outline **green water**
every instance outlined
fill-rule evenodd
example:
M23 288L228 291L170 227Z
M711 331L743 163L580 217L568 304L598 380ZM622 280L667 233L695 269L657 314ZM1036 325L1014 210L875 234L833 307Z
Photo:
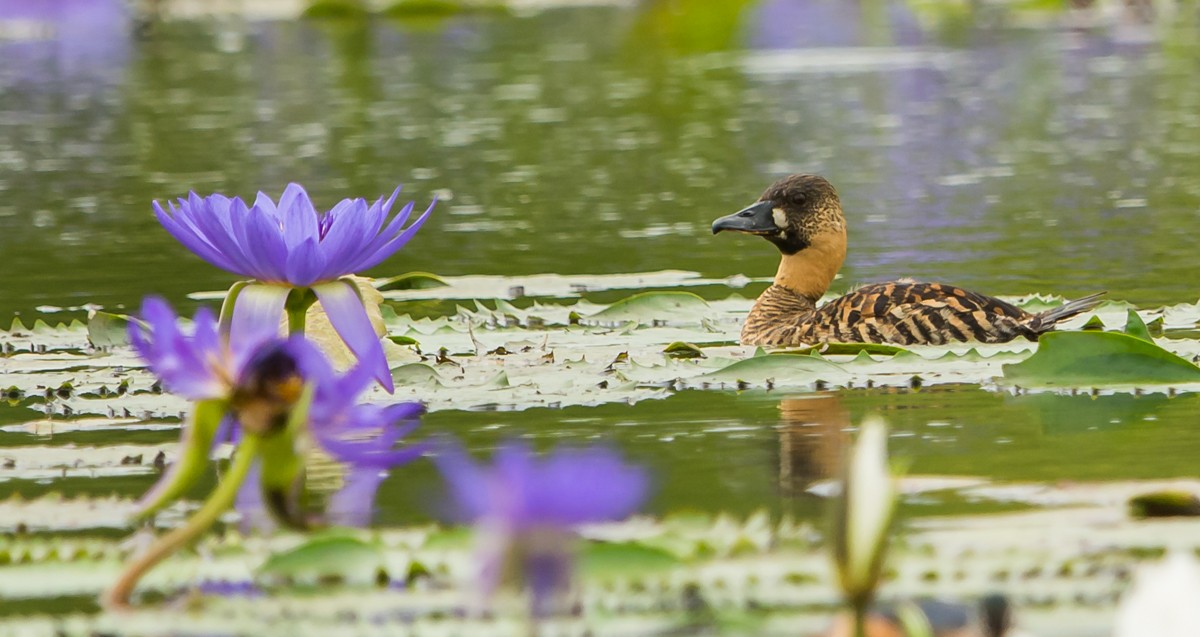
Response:
M180 21L155 25L136 38L115 27L108 43L3 42L0 46L19 53L0 61L0 243L5 265L0 281L0 315L31 312L36 306L129 305L151 290L181 301L188 291L224 287L232 278L184 252L155 224L149 204L187 193L278 193L288 181L301 181L322 205L349 196L378 197L400 183L422 205L437 191L444 195L436 215L412 244L374 274L420 269L446 274L594 273L686 269L713 276L773 274L775 257L764 241L708 234L710 220L752 201L775 177L790 171L822 172L840 188L850 223L851 248L839 287L903 276L950 281L999 295L1047 292L1074 295L1107 288L1114 298L1157 305L1196 300L1195 251L1189 232L1200 206L1197 48L1189 24L1160 26L1150 42L1122 42L1120 32L926 27L902 4L882 19L852 8L807 14L785 2L762 2L712 16L689 4L549 11L530 17L465 16L435 21L262 22ZM790 31L775 25L785 18L812 25Z

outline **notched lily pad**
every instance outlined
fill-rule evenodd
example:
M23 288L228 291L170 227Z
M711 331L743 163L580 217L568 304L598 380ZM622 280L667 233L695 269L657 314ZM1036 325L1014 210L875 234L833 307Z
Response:
M1109 332L1053 332L1042 336L1035 354L1022 362L1004 365L1002 369L1005 379L1012 382L1044 386L1140 385L1148 384L1191 383L1200 382L1200 368L1188 361L1146 340L1128 334Z

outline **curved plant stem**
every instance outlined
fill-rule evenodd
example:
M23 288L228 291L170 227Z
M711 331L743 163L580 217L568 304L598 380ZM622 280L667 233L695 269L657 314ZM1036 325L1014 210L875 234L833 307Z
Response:
M215 523L219 516L231 506L241 485L258 455L259 439L255 436L246 436L237 450L230 468L201 508L182 526L172 530L160 538L144 552L127 565L112 587L102 595L100 602L103 607L113 609L128 608L131 594L142 576L164 559L180 548L189 544Z

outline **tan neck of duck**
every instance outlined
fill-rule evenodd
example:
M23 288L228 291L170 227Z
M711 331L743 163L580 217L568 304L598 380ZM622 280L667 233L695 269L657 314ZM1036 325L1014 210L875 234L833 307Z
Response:
M785 313L792 317L815 309L818 301L825 294L845 259L847 248L846 226L837 192L827 180L817 175L793 175L777 182L765 191L758 201L738 212L714 221L713 233L725 230L762 236L779 248L782 257L772 286L760 296L747 318L747 326L755 324L766 315L775 316Z

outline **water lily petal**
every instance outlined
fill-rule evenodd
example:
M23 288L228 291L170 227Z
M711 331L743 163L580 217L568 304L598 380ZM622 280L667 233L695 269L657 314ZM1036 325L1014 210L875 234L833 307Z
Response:
M368 317L366 311L354 285L347 281L338 280L320 284L312 288L316 294L333 327L361 364L372 370L376 380L390 393L394 390L394 385L380 339Z
M239 352L249 352L251 346L269 337L278 335L285 304L291 288L286 286L267 284L249 284L242 289L234 306L232 321L229 332L230 340Z
M419 229L431 214L436 203L436 198L421 216L402 232L372 252L369 257L365 258L357 264L356 271L366 270L377 265L389 257L406 244Z
M345 200L328 213L332 217L325 235L321 242L321 246L326 262L326 269L321 279L337 278L351 272L358 272L355 267L358 256L362 254L376 235L367 228L371 220L367 219L366 203L363 199Z
M258 278L266 282L287 282L285 270L287 259L288 249L283 239L281 230L266 212L256 208L250 208L245 219L245 235L242 241L242 245L248 257L262 273ZM235 205L245 205L235 198Z
M201 200L193 194L193 198L199 203L199 207L181 202L187 217L204 235L212 246L233 264L232 271L249 277L248 273L257 271L251 260L245 255L245 249L236 241L231 216L234 207L232 201L221 195L213 195Z
M165 230L189 250L216 267L231 271L237 271L236 265L222 253L215 248L200 234L192 227L184 223L178 218L167 213L158 202L153 202L156 217Z
M322 255L316 237L311 237L294 246L287 258L286 273L287 281L291 284L298 287L309 287L319 279L326 266L325 257Z
M305 241L310 239L315 242L319 239L318 230L318 216L311 200L301 185L294 183L289 183L279 201L277 219L282 225L282 234L288 249L294 249Z

